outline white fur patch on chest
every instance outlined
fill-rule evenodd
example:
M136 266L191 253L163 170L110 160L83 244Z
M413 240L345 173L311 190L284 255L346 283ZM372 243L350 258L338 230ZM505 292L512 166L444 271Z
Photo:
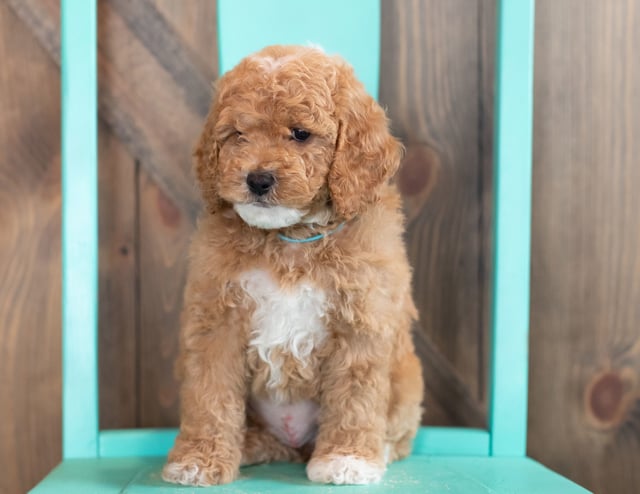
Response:
M241 286L256 304L252 319L250 346L255 348L259 356L270 367L270 378L267 385L274 388L280 380L282 361L282 354L289 354L304 365L315 346L319 345L326 337L325 315L327 306L326 295L323 291L307 282L302 282L287 290L282 289L265 270L254 270L244 273L240 278Z

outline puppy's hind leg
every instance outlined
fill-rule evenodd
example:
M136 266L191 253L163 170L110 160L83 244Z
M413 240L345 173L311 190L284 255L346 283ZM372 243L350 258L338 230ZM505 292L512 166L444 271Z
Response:
M403 357L398 359L391 371L391 397L388 416L385 454L387 463L406 457L411 453L411 447L421 420L422 412L423 383L421 365L412 348Z
M260 425L250 425L246 430L242 453L241 466L256 464L282 461L298 463L303 462L303 457L297 450L282 443L274 436Z

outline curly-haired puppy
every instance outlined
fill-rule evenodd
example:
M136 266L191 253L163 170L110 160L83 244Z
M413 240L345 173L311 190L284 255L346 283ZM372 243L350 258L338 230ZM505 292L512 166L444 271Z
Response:
M218 81L213 103L195 153L195 168L207 208L192 241L188 279L185 293L178 369L182 382L180 431L163 472L164 480L183 484L204 485L231 482L242 465L273 461L308 461L306 471L310 481L339 484L362 484L380 481L387 463L407 455L421 419L422 375L409 330L417 314L411 297L411 274L403 242L403 219L399 194L388 181L398 168L403 148L390 134L385 113L354 76L352 68L342 60L311 47L272 46L246 58Z

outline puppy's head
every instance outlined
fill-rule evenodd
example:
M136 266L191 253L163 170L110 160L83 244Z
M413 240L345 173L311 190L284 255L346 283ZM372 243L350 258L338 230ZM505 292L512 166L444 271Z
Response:
M246 58L219 79L214 100L195 153L197 175L209 210L213 212L227 204L232 206L245 222L256 227L268 229L282 228L299 223L324 223L352 218L376 199L378 190L397 169L403 148L390 134L385 113L355 78L352 68L341 59L328 56L314 47L272 46Z

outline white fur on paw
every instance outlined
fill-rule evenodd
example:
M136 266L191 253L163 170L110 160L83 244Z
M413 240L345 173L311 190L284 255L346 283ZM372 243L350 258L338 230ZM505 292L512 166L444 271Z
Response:
M384 458L384 463L388 465L390 462L392 447L393 446L389 443L385 443L383 456Z
M163 480L173 483L195 486L203 486L210 485L210 483L206 481L205 477L196 464L167 463L163 468L162 475Z
M385 467L358 457L352 455L344 456L335 455L327 458L312 459L307 466L307 476L312 482L339 484L369 484L379 482L384 474Z

